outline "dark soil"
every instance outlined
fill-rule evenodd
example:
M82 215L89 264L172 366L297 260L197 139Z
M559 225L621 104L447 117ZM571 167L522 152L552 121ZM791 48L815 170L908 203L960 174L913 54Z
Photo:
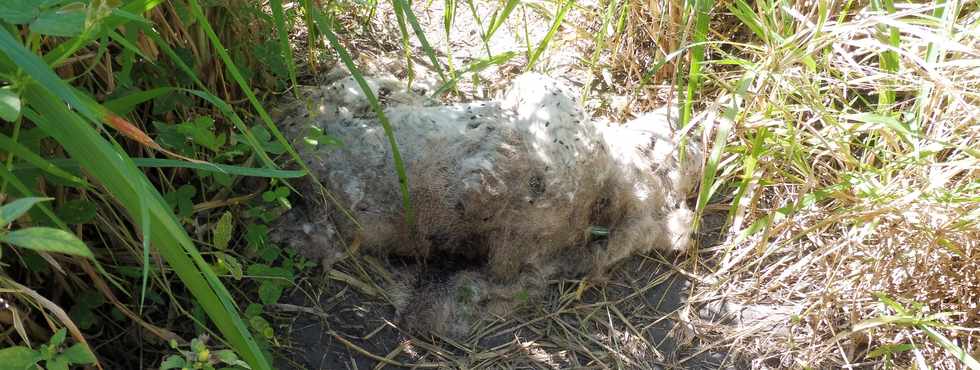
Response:
M303 286L294 290L284 304L277 307L282 313L278 332L286 342L278 354L277 367L281 369L349 369L398 368L390 363L383 364L377 359L387 357L399 364L442 364L441 368L629 368L652 369L675 368L701 369L744 368L746 364L729 357L723 349L701 350L704 344L677 324L677 318L691 290L690 280L672 271L670 265L649 256L635 256L620 265L605 284L587 289L578 301L568 299L577 289L577 281L563 280L551 282L542 301L529 303L513 317L490 320L469 339L454 341L438 338L413 336L398 329L398 318L393 307L376 294L370 295L342 281L322 278L307 278ZM724 215L708 215L700 233L702 249L716 244ZM643 340L610 340L605 336L613 332L642 332ZM539 347L540 351L528 350L528 342ZM344 263L333 266L338 269L345 269ZM650 283L666 276L658 285ZM675 256L679 262L685 256ZM663 357L653 355L657 350Z

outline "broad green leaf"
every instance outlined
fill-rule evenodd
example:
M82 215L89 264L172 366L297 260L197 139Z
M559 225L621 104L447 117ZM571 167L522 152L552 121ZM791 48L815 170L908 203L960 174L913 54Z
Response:
M177 212L177 216L182 218L191 216L193 212L193 199L197 192L197 188L189 184L186 184L174 191L164 194L164 198Z
M73 234L60 229L45 227L31 227L33 228L22 229L14 231L0 237L0 240L21 247L38 251L55 252L81 256L90 258L94 258L93 254L84 243Z
M184 368L186 365L186 361L182 356L176 355L170 355L162 362L159 368L160 370L164 370Z
M42 356L40 352L23 346L17 346L15 347L9 347L4 349L0 349L0 359L4 359L0 363L0 370L21 370L28 369L42 359Z
M54 358L50 359L45 362L45 366L47 370L69 370L68 364L66 360L59 356L55 356Z
M54 199L52 198L30 197L26 198L21 198L13 201L0 207L0 227L4 227L21 216L37 203Z
M225 134L214 135L214 119L208 116L201 116L191 121L181 123L177 125L177 131L183 134L197 144L215 152L219 151L221 147L225 144L226 138Z
M39 1L35 0L4 0L0 2L0 19L12 24L26 24L31 22L39 14Z
M84 9L73 8L67 9L48 10L41 13L30 25L31 31L44 35L68 37L76 36L82 33L85 24L86 14Z
M215 247L223 250L227 248L231 238L231 234L233 230L233 217L231 212L226 211L218 221L213 232L213 242Z
M0 88L0 119L12 122L17 120L20 116L21 106L21 101L19 96L9 87Z
M237 355L231 350L219 350L214 352L214 356L218 358L222 363L234 366L238 366L246 369L250 369L247 363L245 363L239 359Z

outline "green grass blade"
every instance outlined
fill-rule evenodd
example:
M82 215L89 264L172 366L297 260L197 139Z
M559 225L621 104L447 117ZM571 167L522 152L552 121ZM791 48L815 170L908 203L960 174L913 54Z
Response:
M36 204L40 202L53 200L55 198L43 197L21 197L21 198L10 201L0 206L0 227L5 227L19 218Z
M107 189L128 211L137 224L143 225L143 212L136 212L144 200L149 204L150 228L157 229L153 243L195 297L224 336L254 369L271 369L267 361L239 316L228 292L197 251L193 243L160 195L127 156L105 141L91 124L100 122L101 114L91 104L91 98L83 99L51 70L44 61L16 41L6 30L0 31L0 50L40 85L26 84L24 95L31 109L25 109L25 115L62 145L71 156L79 160L83 167ZM91 122L68 110L61 100L66 102Z
M509 17L512 12L520 2L519 0L508 0L504 5L503 9L499 13L495 13L490 25L486 33L485 37L488 41L492 38L495 33L504 23Z
M955 358L964 364L968 369L975 370L980 370L980 363L967 352L941 333L930 326L922 324L917 326L922 330L932 339Z
M164 1L162 0L134 0L127 3L120 8L113 11L111 15L101 20L100 28L103 32L87 32L67 42L60 44L49 52L45 54L43 58L47 65L57 65L73 54L90 41L102 37L104 33L115 29L122 25L129 23L133 20L132 14L141 14L154 8Z
M299 156L295 149L282 134L267 112L257 98L253 90L244 78L204 15L202 9L197 0L188 0L192 14L209 39L235 81L242 90L266 126L268 130L287 151L295 162L302 167L303 170L312 175L312 174L305 162ZM261 147L255 149L259 151Z
M893 26L885 26L883 25L878 28L886 34L886 43L894 49L881 52L879 56L879 63L882 70L887 72L892 75L897 75L900 65L899 55L896 51L900 46L900 35L898 29ZM889 106L895 102L896 94L894 90L890 88L888 83L882 83L879 89L878 106L878 112L885 112L889 110ZM896 10L891 0L872 0L871 5L872 9L884 11L891 15L895 14Z
M23 197L39 197L32 190L4 166L0 166L0 179L8 183ZM63 229L67 229L68 225L61 220L51 209L45 202L34 205L35 208L40 209L43 214L51 220L54 224Z
M63 179L80 187L87 188L91 187L85 180L65 171L55 164L47 160L5 135L0 134L0 147L10 155L14 155L30 164L35 168L37 168L49 174Z
M454 88L457 83L467 74L473 73L477 73L493 65L503 65L517 55L517 52L509 51L495 56L488 59L480 59L470 63L464 71L447 81L436 90L432 95L432 96L437 98Z
M296 170L275 170L263 168L256 168L210 163L197 163L171 159L159 158L131 158L133 162L137 167L144 168L185 168L211 172L215 172L238 176L243 176L273 178L297 178L305 176L305 172ZM66 168L79 168L81 167L78 161L73 159L59 159L47 161L54 168L60 170ZM21 170L29 168L40 167L31 162L31 166L20 165L14 167L14 170ZM0 144L2 144L2 138L0 138Z
M66 83L39 57L21 45L6 29L0 28L0 50L15 64L38 83L48 88L55 95L93 122L100 122L100 116L78 97L70 86Z
M297 77L297 73L295 63L293 56L292 49L289 43L282 0L270 0L269 4L271 8L277 36L281 53L285 61L292 86L294 90L299 85Z
M402 8L403 6L401 2L393 1L392 3L401 35L401 42L408 73L407 83L410 89L415 76L412 58L411 47L409 41L410 37L407 28L405 17L405 12ZM311 9L313 11L320 11Z
M37 85L31 84L26 87L24 95L34 110L26 110L25 115L62 145L70 155L78 160L84 169L100 182L103 186L127 211L136 224L145 225L154 230L152 243L171 267L227 340L253 369L272 369L242 320L229 294L199 252L162 197L126 155L103 139L91 125L69 110L48 90ZM146 211L140 210L145 203Z
M694 101L694 96L699 93L701 82L701 65L704 59L704 45L699 44L706 41L710 19L710 12L714 4L714 0L694 0L692 9L695 13L695 24L693 38L695 45L690 48L691 62L687 80L687 86L681 114L681 119L682 127L686 127L692 118L692 109Z
M553 22L549 30L546 35L539 44L529 59L524 71L531 71L543 52L546 48L562 23L564 18L575 3L575 0L567 0L557 13Z
M958 17L957 1L949 3L945 0L935 0L932 17L941 21L943 32L939 35L944 36L948 39L952 39L952 32L955 25L955 21ZM926 110L930 96L933 90L931 86L923 84L918 93L915 104L915 127L921 127L924 123L926 119ZM940 62L945 54L945 49L942 44L930 42L927 47L925 61L931 67ZM948 10L947 7L954 8Z
M124 116L128 114L138 105L154 99L174 91L176 89L172 87L162 87L149 90L130 93L122 97L104 102L103 105L108 109L121 116Z
M408 179L405 168L392 127L380 103L368 85L346 49L340 43L327 22L317 9L311 9L316 23L321 33L325 36L344 64L348 68L362 90L379 119L382 125L386 137L389 142L400 185L406 222L410 227L414 227L414 213L410 199Z
M477 9L472 0L466 0L468 6L477 25L480 35L482 41L488 58L491 58L493 55L488 43L489 39L486 33L482 21L482 17L478 13Z
M457 8L457 0L444 0L443 20L444 34L446 41L446 58L449 75L453 78L457 78L457 73L454 66L453 59L452 46L450 42L451 38L451 29L455 19Z
M441 65L436 56L434 50L428 42L424 31L419 24L415 14L405 0L393 0L394 2L399 3L399 6L395 9L400 8L403 12L421 44L424 51L430 60L440 78L440 81L444 83L447 79L441 66Z
M195 84L201 90L196 90L180 89L197 96L207 101L219 109L225 117L229 119L237 129L245 137L246 141L267 168L272 169L276 169L277 167L249 128L233 109L228 104L218 97L206 91L208 87L197 76L195 72L191 69L161 37L155 30L150 27L143 27L144 34L151 38L162 51L174 62L177 67L193 80Z

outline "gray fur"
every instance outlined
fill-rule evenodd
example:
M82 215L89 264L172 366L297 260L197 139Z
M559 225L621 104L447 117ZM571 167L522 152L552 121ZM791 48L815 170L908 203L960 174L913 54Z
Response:
M481 269L461 272L436 285L425 285L399 309L414 322L453 321L428 327L451 335L462 336L478 314L517 293L541 287L545 277L586 273L598 278L622 258L656 249L680 251L689 247L691 214L684 202L698 181L702 157L700 142L690 138L681 161L675 111L658 110L620 126L593 123L576 104L568 90L552 79L534 73L519 76L501 100L448 105L429 105L393 80L371 80L371 88L387 100L386 113L394 128L408 174L410 193L416 216L414 225L406 225L396 171L383 129L353 80L347 77L309 95L306 102L285 119L282 126L316 176L360 222L360 229L335 207L298 209L278 231L278 238L314 256L334 254L338 233L349 240L357 238L368 253L429 258L460 256L486 262ZM312 146L302 143L312 125L344 143L341 147L326 145ZM608 240L597 242L589 234L593 226L609 228ZM317 193L307 186L307 197Z

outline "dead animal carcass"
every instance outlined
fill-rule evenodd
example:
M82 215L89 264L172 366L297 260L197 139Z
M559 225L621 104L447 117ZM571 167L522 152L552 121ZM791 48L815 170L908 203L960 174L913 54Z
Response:
M534 286L542 278L586 273L599 279L609 267L626 257L654 249L682 250L689 246L692 215L685 201L699 179L702 155L699 141L693 138L680 145L681 136L668 108L656 111L622 125L597 124L588 118L565 88L554 80L536 73L518 76L500 100L447 105L431 104L393 80L376 79L368 82L376 96L382 96L406 169L415 223L407 224L391 148L382 126L353 78L341 79L307 96L307 100L284 117L284 128L319 181L346 211L329 202L309 202L293 211L279 229L277 238L302 250L308 255L328 256L342 248L338 240L360 240L361 249L380 256L407 256L445 267L440 261L466 261L438 282L404 283L400 310L431 329L455 335L465 333L469 324L481 311ZM305 143L324 134L332 139L313 145ZM315 187L307 185L307 196L315 198ZM438 325L424 319L439 316Z

